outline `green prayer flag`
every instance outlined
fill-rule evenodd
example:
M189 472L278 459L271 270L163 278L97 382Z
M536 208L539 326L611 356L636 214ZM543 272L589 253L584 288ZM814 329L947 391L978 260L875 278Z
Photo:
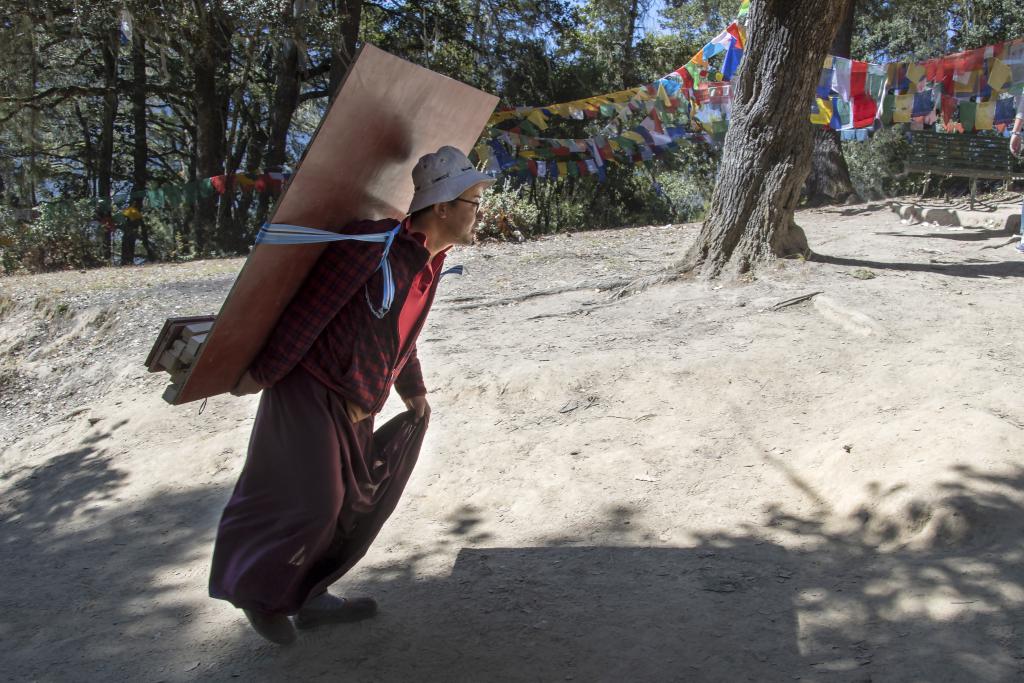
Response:
M166 203L169 207L178 207L182 206L184 202L182 194L182 186L172 185L162 188L165 197Z
M693 86L695 87L700 83L700 78L701 66L693 62L690 62L684 67L690 74L693 80Z
M887 94L883 99L881 120L884 125L888 126L892 124L894 111L895 111L895 94Z
M974 131L977 112L977 103L964 101L960 103L958 110L959 112L959 120L963 127L965 132L969 132Z
M166 195L162 189L156 188L158 189L151 189L146 191L146 199L150 207L153 208L159 209L163 208L166 200Z
M878 74L869 72L866 81L866 93L873 98L877 98L878 94L881 93L885 85L887 78L885 73Z
M850 103L839 99L835 104L835 114L838 115L840 122L844 127L852 124L852 109Z

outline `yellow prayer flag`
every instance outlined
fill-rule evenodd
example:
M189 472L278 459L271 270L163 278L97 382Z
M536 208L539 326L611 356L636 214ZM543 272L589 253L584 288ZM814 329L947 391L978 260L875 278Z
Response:
M669 107L671 106L671 101L666 91L663 83L659 83L658 92L658 97L664 106Z
M988 85L994 90L1003 90L1012 76L1011 68L998 58L993 58L990 63Z
M534 124L539 130L544 130L548 127L544 116L541 111L535 109L527 116L527 120Z
M624 137L635 142L642 144L646 144L646 142L642 135L634 131L626 131L622 133L622 137Z
M567 177L568 173L566 162L557 162L558 173L560 178Z
M954 80L955 92L960 93L973 93L976 89L978 77L978 71L975 70L968 73L960 74L955 75Z
M895 109L893 115L893 123L909 123L911 119L911 115L913 110L914 94L909 92L908 94L898 95L895 98Z
M907 77L916 91L916 84L920 82L926 75L926 69L918 63L914 62L908 65L907 70Z
M821 125L827 125L830 123L832 116L832 109L831 102L828 100L820 98L816 98L817 107L818 111L815 113L812 112L810 119L812 124Z
M994 100L992 101L978 103L976 112L975 125L975 130L989 130L993 128L996 103Z
M887 79L888 83L892 84L896 84L898 81L898 76L900 64L894 62L887 65Z

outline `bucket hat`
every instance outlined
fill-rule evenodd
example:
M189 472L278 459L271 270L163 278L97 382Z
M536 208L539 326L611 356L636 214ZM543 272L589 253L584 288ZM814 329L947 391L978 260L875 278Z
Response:
M491 184L495 182L494 178L476 169L463 152L451 146L443 146L436 152L426 154L420 158L412 172L415 192L409 210L410 214L435 204L454 200L471 187L479 183Z

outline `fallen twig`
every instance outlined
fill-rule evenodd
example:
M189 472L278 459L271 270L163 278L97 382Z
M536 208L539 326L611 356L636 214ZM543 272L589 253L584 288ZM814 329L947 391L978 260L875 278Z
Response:
M771 306L768 310L776 311L786 307L801 303L814 297L824 292L816 291L779 302Z

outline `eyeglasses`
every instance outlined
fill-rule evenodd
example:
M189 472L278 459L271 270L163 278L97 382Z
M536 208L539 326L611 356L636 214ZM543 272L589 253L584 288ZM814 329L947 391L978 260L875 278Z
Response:
M479 212L480 208L481 201L473 201L459 197L458 197L453 201L460 201L469 204L473 205L476 211Z

